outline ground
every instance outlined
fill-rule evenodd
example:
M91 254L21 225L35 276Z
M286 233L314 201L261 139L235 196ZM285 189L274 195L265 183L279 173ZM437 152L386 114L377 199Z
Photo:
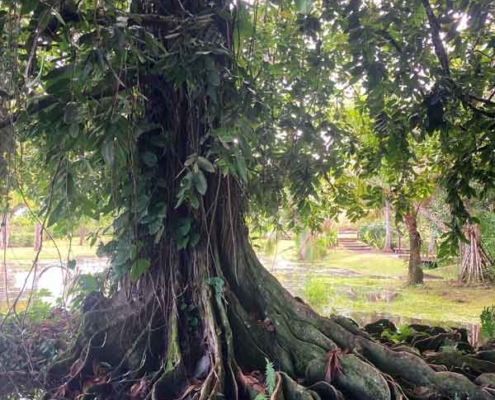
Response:
M335 313L353 315L364 321L367 316L375 314L420 319L427 323L442 324L456 323L461 324L472 324L479 323L479 316L484 307L489 306L495 302L495 288L488 286L479 286L463 287L457 283L456 265L447 265L431 270L425 270L426 279L424 286L406 287L407 263L393 255L377 252L349 252L338 250L329 250L324 258L314 263L298 262L296 249L292 241L279 241L276 254L262 255L265 265L283 282L320 312L324 314ZM289 272L292 267L297 268L295 273ZM301 279L301 271L305 272Z
M40 256L40 260L55 260L61 258L66 261L70 253L69 259L75 259L85 257L94 257L96 253L96 248L92 247L87 244L80 246L78 243L78 239L73 241L72 245L66 240L60 240L58 239L55 241L56 245L51 241L45 241ZM15 248L8 248L5 252L5 258L9 263L32 261L36 254L32 247L17 247ZM0 250L2 259L4 255L4 250Z
M324 258L315 263L298 262L296 248L293 242L283 240L278 243L276 255L259 253L265 266L279 278L282 283L324 315L335 313L351 315L363 322L376 315L395 316L400 324L400 318L416 318L431 324L477 324L482 309L495 303L495 288L485 286L463 287L457 284L455 266L449 265L433 270L426 270L426 281L424 286L409 287L404 284L407 271L406 262L388 254L376 252L349 252L338 250L329 250ZM26 262L32 260L35 254L32 248L13 248L6 251L7 262ZM95 247L72 245L70 258L95 257ZM40 256L41 260L51 260L59 258L58 252L52 243L46 242ZM65 241L56 241L63 260L67 259L69 243Z

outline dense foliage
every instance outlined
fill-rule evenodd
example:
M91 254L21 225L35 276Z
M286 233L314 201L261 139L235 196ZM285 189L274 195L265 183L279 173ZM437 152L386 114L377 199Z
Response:
M321 395L390 400L401 396L489 399L494 396L464 376L437 372L415 354L396 351L378 344L343 317L324 318L293 297L259 264L247 238L246 214L274 220L276 226L281 207L291 210L291 224L319 228L325 219L344 210L352 220L363 215L365 207L391 199L398 217L403 217L417 251L422 243L417 227L418 206L431 196L437 181L444 185L453 216L449 236L455 250L466 222L472 223L465 200L491 192L494 181L493 99L494 11L489 0L458 1L400 0L385 2L356 0L251 2L207 1L22 0L15 2L0 1L1 57L1 136L16 139L2 142L0 166L12 177L6 188L18 191L26 199L36 199L38 219L45 229L58 224L73 228L81 218L111 216L113 239L99 250L111 256L111 299L101 295L86 314L74 346L49 369L45 383L57 398L87 398L96 392L124 398L217 398L260 397L314 399ZM275 361L279 372L258 375L266 366L266 358ZM410 283L421 282L423 273L417 274L410 262Z

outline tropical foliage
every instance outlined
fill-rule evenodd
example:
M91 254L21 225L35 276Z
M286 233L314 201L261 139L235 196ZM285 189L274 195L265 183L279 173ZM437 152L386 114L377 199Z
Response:
M327 218L345 211L351 220L363 216L366 207L384 202L385 194L407 225L411 239L410 284L423 282L418 258L421 239L417 226L418 206L431 196L437 183L444 186L452 217L446 237L451 252L458 250L458 239L465 239L463 225L477 223L469 214L466 200L490 194L494 181L494 10L489 0L458 1L400 0L389 2L354 0L323 1L193 1L25 0L0 3L1 55L0 167L9 177L1 187L36 199L38 219L45 230L57 224L73 227L83 218L112 217L112 224L99 233L111 232L114 239L99 249L111 258L109 284L87 313L74 346L47 371L46 388L57 398L87 398L96 394L126 398L255 398L267 393L273 398L313 399L322 396L382 399L402 398L490 398L483 387L457 374L438 373L415 354L397 352L376 342L343 317L323 318L291 295L260 265L251 247L245 222L247 215L265 218L277 226L281 208L291 210L291 224L317 230ZM256 372L265 369L267 360L274 360L265 387ZM370 179L383 176L382 184Z

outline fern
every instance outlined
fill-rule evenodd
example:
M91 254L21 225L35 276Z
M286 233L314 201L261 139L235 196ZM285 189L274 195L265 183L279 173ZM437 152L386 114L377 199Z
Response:
M276 385L276 372L273 364L270 360L266 359L266 383L267 391L270 396L274 393Z
M268 400L272 396L275 391L276 383L276 378L277 378L273 363L270 360L266 359L266 365L265 370L266 378L265 382L266 388L266 393L260 393L256 396L254 400Z

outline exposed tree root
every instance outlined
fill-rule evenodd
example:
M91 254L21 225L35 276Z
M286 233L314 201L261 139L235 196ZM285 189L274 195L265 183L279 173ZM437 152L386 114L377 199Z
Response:
M257 271L250 279L251 284L240 286L226 274L223 279L232 284L223 289L211 284L203 286L201 297L204 306L203 331L206 351L191 370L181 360L167 367L167 359L158 360L167 344L159 345L160 337L150 335L159 318L148 310L154 307L149 303L137 309L126 305L120 307L118 313L110 309L95 311L87 314L85 325L69 356L52 366L47 382L55 382L65 375L65 382L51 391L60 398L75 398L89 392L93 396L97 391L101 399L123 398L160 400L173 399L252 399L262 395L273 400L364 399L374 400L411 399L437 399L486 400L495 399L485 383L476 382L461 374L445 371L438 372L421 357L410 352L393 349L375 341L351 320L337 316L326 318L319 316L307 305L295 299L265 270L260 267L254 256L247 251L243 253L243 268L238 270L240 282L254 264ZM494 365L490 361L467 358L449 359L428 358L430 362L457 366L457 371L463 372L462 360L472 362L472 367L479 372L495 372ZM275 388L270 393L265 374L266 359L273 362L277 371ZM98 370L104 364L110 371ZM249 296L254 301L248 302L243 301ZM255 291L257 295L248 294L249 290Z

